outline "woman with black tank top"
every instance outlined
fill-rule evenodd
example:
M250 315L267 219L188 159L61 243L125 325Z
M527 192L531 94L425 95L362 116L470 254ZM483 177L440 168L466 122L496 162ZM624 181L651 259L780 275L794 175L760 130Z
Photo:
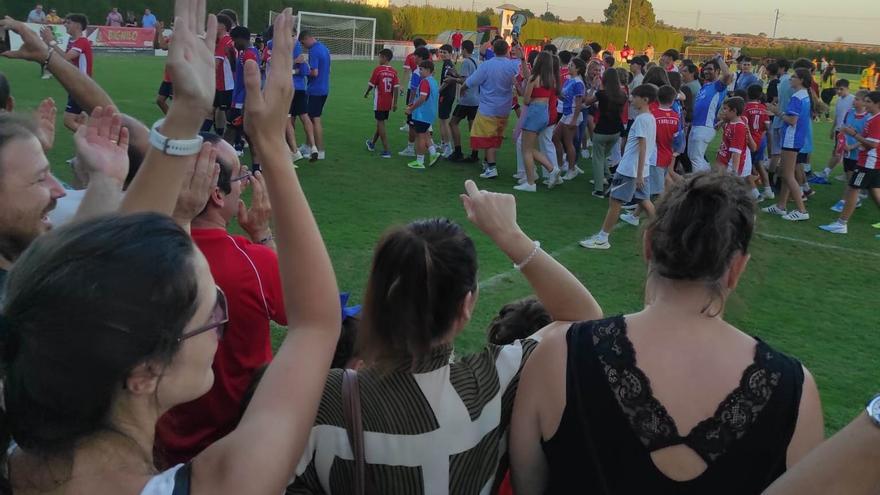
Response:
M658 204L655 218L646 229L643 251L649 264L643 311L633 314L573 324L567 331L547 335L534 352L522 375L511 428L512 475L517 493L664 494L758 494L823 439L823 417L814 379L800 363L725 322L722 315L726 300L737 285L749 259L748 248L754 230L755 206L744 183L732 176L704 173L691 176L672 187Z

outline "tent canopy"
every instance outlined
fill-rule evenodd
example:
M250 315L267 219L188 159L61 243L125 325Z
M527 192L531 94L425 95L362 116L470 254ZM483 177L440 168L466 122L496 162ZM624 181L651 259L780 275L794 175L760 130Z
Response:
M551 40L551 43L556 46L559 51L568 51L579 52L584 45L584 39L575 37L558 37Z

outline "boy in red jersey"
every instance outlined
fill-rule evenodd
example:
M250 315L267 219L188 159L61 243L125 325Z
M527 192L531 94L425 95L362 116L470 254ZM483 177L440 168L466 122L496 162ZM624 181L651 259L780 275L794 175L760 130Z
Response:
M772 190L765 164L768 159L766 152L767 148L766 131L770 124L770 118L766 105L763 101L763 87L757 83L746 88L748 100L745 106L743 113L752 140L758 148L751 152L751 161L754 169L760 177L764 189L760 196L764 199L774 199L775 195Z
M216 80L215 95L212 114L205 121L202 127L202 132L209 132L213 126L219 136L225 135L227 117L226 112L231 108L234 83L233 69L236 58L236 52L233 41L229 33L234 25L231 18L223 14L217 14L217 40L215 48L215 58Z
M746 154L748 150L748 128L741 118L745 105L744 99L738 97L731 97L724 101L719 117L724 124L723 138L716 157L716 165L721 172L726 171L740 177L747 177L751 171L751 167L747 165Z
M65 17L64 25L70 37L66 52L62 52L50 28L46 27L42 28L41 35L43 39L55 53L50 51L50 56L60 56L78 67L80 72L90 77L92 76L93 54L90 42L85 36L85 31L88 25L88 18L82 14L71 13ZM77 130L80 124L77 119L83 111L79 104L69 95L63 119L64 126L73 132Z
M168 103L168 99L173 99L173 87L168 69L165 67L163 75L163 80L158 91L156 102L163 114L167 114L169 108ZM157 23L154 45L157 49L167 50L169 46L171 36L165 36L164 31L164 22Z
M392 158L388 142L385 123L388 119L390 110L396 112L397 108L399 85L399 79L396 70L389 65L394 53L389 49L384 49L379 52L379 64L372 73L364 98L368 97L371 91L375 91L374 96L374 114L376 121L376 130L372 139L366 140L366 146L369 151L374 151L376 142L381 139L383 147L382 158Z
M674 161L673 143L679 132L680 114L671 107L679 94L672 86L666 85L658 89L658 98L659 106L652 110L656 123L656 141L657 147L656 166L651 168L650 176L651 184L651 194L655 196L660 194L664 191L666 182L671 180L667 172Z
M404 75L408 75L407 80L407 86L405 104L409 105L413 99L413 90L418 88L418 81L413 82L413 77L418 75L418 66L422 59L415 56L415 51L427 45L426 41L421 38L415 38L413 41L414 52L407 55L404 60L403 69ZM399 129L404 132L409 132L409 123L407 122Z

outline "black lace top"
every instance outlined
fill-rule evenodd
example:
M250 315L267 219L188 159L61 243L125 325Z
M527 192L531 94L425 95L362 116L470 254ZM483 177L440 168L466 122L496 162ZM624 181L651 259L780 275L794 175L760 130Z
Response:
M796 425L804 375L799 362L758 341L754 361L743 373L740 383L718 407L714 415L702 421L685 436L681 436L674 421L660 402L653 396L649 379L637 366L635 351L626 334L626 323L622 316L602 320L574 324L567 333L568 351L566 405L557 433L542 445L550 467L548 493L631 494L758 494L785 471L787 449ZM670 446L683 444L694 450L706 463L707 469L694 479L681 482L667 478L652 462L650 453Z

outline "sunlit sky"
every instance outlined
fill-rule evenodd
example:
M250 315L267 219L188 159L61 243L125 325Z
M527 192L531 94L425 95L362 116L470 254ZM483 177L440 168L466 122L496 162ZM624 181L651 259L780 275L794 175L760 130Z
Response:
M725 33L743 32L772 34L776 8L780 11L777 36L832 41L839 37L848 42L880 44L880 11L876 8L877 4L866 0L847 0L840 2L828 0L741 0L708 2L699 0L654 0L652 2L657 17L672 25L692 28L697 27ZM604 10L609 2L605 0L550 0L550 10L564 19L573 19L580 15L587 20L602 20ZM469 8L473 5L478 11L488 7L495 7L510 0L427 0L432 5ZM540 0L512 0L513 4L539 14L545 11L547 3ZM424 4L425 0L391 0L395 4Z

